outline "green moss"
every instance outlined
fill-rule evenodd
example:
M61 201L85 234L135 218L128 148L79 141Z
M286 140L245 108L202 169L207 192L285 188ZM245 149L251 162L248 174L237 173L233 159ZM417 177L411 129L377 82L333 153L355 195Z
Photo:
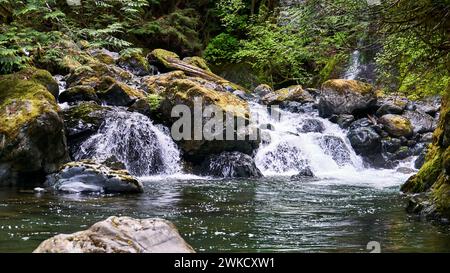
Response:
M171 67L170 62L170 60L174 59L179 60L179 56L176 53L172 52L162 49L156 49L152 51L150 55L157 61L163 65L167 68L169 68Z
M209 72L211 72L211 70L208 65L206 61L202 58L197 56L193 56L195 57L191 57L185 58L182 60L188 64L195 66Z
M37 117L48 111L57 111L58 108L55 99L44 86L37 82L32 80L27 80L21 79L21 75L12 74L0 77L0 134L6 135L8 137L13 137L18 133L20 128Z
M157 111L155 110L159 109L161 102L163 98L160 96L156 94L151 94L147 96L147 100L149 104L150 110L153 111Z
M354 80L353 80L334 79L336 80L331 80L327 81L322 85L322 89L329 89L334 90L341 94L343 94L348 91L361 94L363 95L373 93L374 89L372 85L358 81Z
M80 103L80 104L71 108L67 111L66 110L64 114L65 116L65 120L74 121L81 120L87 123L95 124L99 123L99 120L97 115L91 115L96 112L100 112L105 110L105 108L93 102L83 102L85 103Z

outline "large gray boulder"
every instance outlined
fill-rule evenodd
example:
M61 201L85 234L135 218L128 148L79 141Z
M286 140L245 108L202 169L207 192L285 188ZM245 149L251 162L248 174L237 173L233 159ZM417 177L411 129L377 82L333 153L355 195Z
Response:
M127 217L111 217L106 220L95 224L87 230L68 235L62 234L51 238L41 243L33 253L194 253L193 248L187 244L179 234L176 228L171 222L160 219L146 219L140 220Z
M252 157L248 155L238 152L224 152L218 155L211 155L202 163L201 168L201 173L205 175L210 175L215 177L228 178L245 178L254 177L258 178L263 176L260 170L256 166L254 161Z

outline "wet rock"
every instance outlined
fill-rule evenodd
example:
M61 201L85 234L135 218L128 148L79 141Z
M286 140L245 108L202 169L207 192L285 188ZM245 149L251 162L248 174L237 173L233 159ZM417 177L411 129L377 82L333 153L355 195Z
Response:
M279 108L294 113L311 113L315 110L315 106L316 107L314 103L303 103L291 101L285 101L281 103L280 102Z
M4 176L17 174L50 173L57 170L61 165L69 160L64 129L64 125L63 120L59 114L59 108L54 97L45 86L37 80L27 80L23 77L23 73L0 76L0 164L4 170Z
M71 156L73 156L80 144L92 135L96 133L99 128L106 118L110 110L109 108L100 106L93 102L83 102L74 106L63 111L63 115L64 119L66 136L69 149Z
M371 108L375 106L377 101L373 86L354 80L331 80L323 83L318 107L320 116L326 118L330 117L334 114L338 115L343 114L350 114L354 115L369 112Z
M396 172L404 174L412 174L416 172L416 171L410 168L404 167L399 167L401 168L397 168Z
M439 111L441 107L441 104L442 100L441 96L432 96L419 101L417 101L414 103L417 110L420 112L428 114L434 117Z
M313 97L307 92L299 85L293 86L275 91L264 96L261 100L263 104L270 105L278 105L283 102L287 101L291 101L303 103L312 102L314 101Z
M250 98L245 92L240 90L237 90L233 92L233 94L240 98L244 100L248 100Z
M306 167L301 170L300 171L298 174L291 177L291 180L299 180L306 177L315 177L315 176L310 167Z
M432 132L428 132L430 133L423 134L420 139L420 142L427 143L431 143L433 139L433 134Z
M351 129L347 135L353 148L354 148L356 153L362 155L372 155L381 152L381 136L373 129L369 127L358 127L360 128Z
M382 151L386 153L394 153L399 150L402 145L401 140L400 140L396 138L392 138L388 139L384 139L381 141L382 145Z
M402 160L407 158L413 155L412 154L412 153L408 146L402 146L394 153L394 157L392 157L396 160Z
M71 87L60 94L59 98L59 102L64 103L72 103L82 101L93 101L99 103L100 101L95 91L95 89L90 86L83 85L79 86Z
M346 129L355 121L355 117L352 115L343 114L341 115L333 115L330 119L331 122L336 123L341 127L341 128Z
M351 163L351 159L350 152L347 146L343 140L340 137L326 135L319 138L319 143L325 154L330 155L336 163L340 166L344 166Z
M377 111L376 114L379 117L381 117L388 114L395 114L399 115L403 113L405 107L391 102L383 104Z
M258 178L263 176L260 170L256 166L254 161L252 157L248 155L242 153L236 152L225 152L218 155L214 155L210 156L202 163L201 168L201 174L224 178L246 178L253 177Z
M363 127L369 127L373 125L373 123L370 119L366 118L361 118L363 119L359 119L351 123L349 127L349 130L352 130L357 129Z
M101 89L97 91L97 95L101 101L109 105L118 106L129 106L139 99L145 98L145 96L142 92L131 87L123 83L116 81L110 77L103 77L101 83Z
M95 224L87 230L67 235L58 235L42 242L33 253L193 253L194 251L183 239L179 234L175 226L168 221L160 219L146 219L140 220L127 217L111 217L106 220Z
M379 121L384 127L384 128L391 136L396 137L411 137L413 134L413 128L411 123L410 120L402 116L398 115L388 114L389 115L385 115L379 119Z
M50 187L58 191L72 193L90 193L94 192L101 193L139 193L143 192L143 187L141 183L130 175L126 170L115 170L100 164L89 161L81 161L79 162L71 162L64 165L58 173L47 176L46 186Z
M413 127L414 132L415 134L420 133L420 134L424 133L433 132L436 128L437 124L433 117L425 113L415 110L417 111L405 111L404 115L402 116L408 119L409 119Z
M266 84L262 84L258 86L257 86L253 92L256 95L260 97L263 97L271 93L273 93L273 89L268 85Z
M315 119L304 119L297 129L298 132L301 133L321 133L325 131L325 127L323 123L319 120Z
M125 54L122 54L119 58L117 62L118 66L129 71L135 75L138 76L143 76L148 75L151 73L151 69L149 64L146 58L142 56L142 54L138 51L133 51Z
M425 164L426 158L426 157L428 150L426 149L424 149L419 155L417 158L414 163L414 167L417 169L423 168L421 167Z

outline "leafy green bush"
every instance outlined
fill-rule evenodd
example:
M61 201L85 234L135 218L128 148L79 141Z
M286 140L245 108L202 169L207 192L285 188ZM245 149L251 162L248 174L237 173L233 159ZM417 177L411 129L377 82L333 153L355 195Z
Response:
M207 61L213 64L218 65L222 63L232 63L235 59L235 55L239 48L239 40L233 36L229 34L225 33L221 33L210 41L206 48L204 52L204 56Z

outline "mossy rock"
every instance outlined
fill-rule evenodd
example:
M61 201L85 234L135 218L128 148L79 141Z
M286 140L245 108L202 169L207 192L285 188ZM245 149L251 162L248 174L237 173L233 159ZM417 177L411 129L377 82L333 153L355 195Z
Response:
M99 103L100 101L98 97L94 88L88 85L81 85L79 86L71 87L60 94L59 101L62 103L72 103L82 101L94 101Z
M39 172L48 173L56 170L60 165L68 160L68 156L63 121L59 114L59 108L54 97L42 83L41 85L42 77L33 77L34 73L29 74L22 71L16 74L0 76L0 140L0 165L5 164L15 173L28 173ZM49 74L43 73L44 77ZM46 76L42 79L48 79Z
M187 78L183 71L175 71L167 73L151 76L150 76L143 78L143 84L144 88L148 93L157 94L163 93L172 81L179 79L183 79Z
M95 57L97 60L104 64L111 65L115 64L115 62L116 62L114 58L106 53L101 52L97 54L96 53Z
M450 181L449 177L450 167L450 149L448 140L449 138L450 122L450 92L443 98L440 117L438 128L435 131L433 137L433 142L426 157L426 162L416 175L410 178L402 187L402 191L409 193L430 192L432 205L436 207L436 211L440 217L450 217Z
M109 105L120 106L129 106L138 99L145 98L145 94L141 91L133 88L108 76L102 78L99 85L97 90L97 94L101 101Z
M58 84L51 74L48 71L31 67L22 70L14 74L13 75L14 78L25 80L33 81L42 85L57 99L59 94L59 88Z
M269 105L279 104L286 101L292 101L304 103L307 102L313 102L314 100L312 96L301 87L303 86L297 85L296 86L292 86L278 90L272 93L268 94L261 99L264 104Z
M150 70L150 66L146 58L140 53L136 51L133 51L133 52L129 54L125 54L120 56L117 62L120 67L132 72L134 74L138 76L143 76L147 75L151 72Z
M372 85L355 80L333 79L334 80L329 80L324 83L323 82L322 89L325 90L332 90L336 91L342 95L343 94L347 93L349 91L355 93L362 94L360 95L371 94L375 94L374 89Z
M179 56L176 53L162 49L156 49L151 52L147 58L149 59L150 63L157 65L159 64L164 66L167 69L172 69L172 67L171 62L175 60L180 60Z
M212 72L208 65L208 64L205 59L202 58L197 56L193 56L195 57L187 57L182 60L188 64L195 66L209 72Z
M382 116L379 120L380 123L383 124L384 128L391 136L396 137L409 137L413 135L413 127L410 120L402 116L393 114L389 114Z
M356 80L350 80L336 79L334 80L330 80L323 83L320 94L320 98L318 107L320 116L323 117L328 118L334 115L348 114L355 115L362 115L370 112L377 103L377 98L373 86Z

